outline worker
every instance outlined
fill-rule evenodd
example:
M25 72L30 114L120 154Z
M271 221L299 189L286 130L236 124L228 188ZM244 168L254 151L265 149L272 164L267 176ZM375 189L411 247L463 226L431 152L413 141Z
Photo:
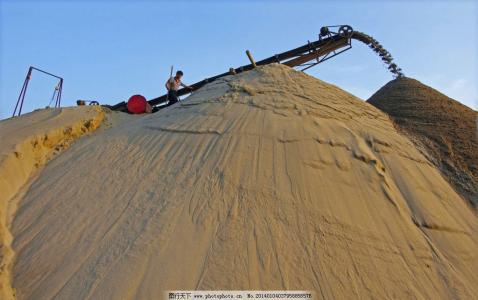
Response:
M193 88L182 83L181 79L183 75L182 71L178 70L175 76L168 79L168 80L165 85L165 86L168 91L168 101L169 101L168 105L171 105L179 101L178 97L177 92L178 91L180 86L187 88L191 90Z

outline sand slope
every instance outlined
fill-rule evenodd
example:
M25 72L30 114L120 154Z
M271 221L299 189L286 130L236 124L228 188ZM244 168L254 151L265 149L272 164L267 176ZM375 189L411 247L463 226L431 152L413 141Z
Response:
M17 208L17 203L22 195L21 189L27 189L29 180L50 158L69 146L72 142L84 134L96 129L101 123L104 117L103 109L97 107L84 107L80 108L50 109L41 110L11 119L0 121L0 246L0 299L10 299L15 292L11 289L10 272L13 254L11 247L12 238L8 228Z
M321 298L406 298L429 299L452 298L470 299L478 295L478 218L430 163L419 153L408 139L397 133L387 116L370 105L335 87L284 66L271 65L213 82L198 91L186 101L161 111L103 131L78 142L47 165L22 199L12 226L16 256L13 282L19 299L158 299L166 289L312 289Z
M476 208L478 207L478 134L477 127L478 113L470 108L452 99L414 79L404 77L392 80L374 94L368 102L390 115L401 130L411 136L412 140L429 155L431 161L437 166L456 189L461 194Z

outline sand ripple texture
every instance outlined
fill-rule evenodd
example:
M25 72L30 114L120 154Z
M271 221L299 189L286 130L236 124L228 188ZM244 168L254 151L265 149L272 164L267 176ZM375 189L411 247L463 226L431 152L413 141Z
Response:
M159 299L165 290L176 289L309 289L322 299L476 299L478 292L478 221L476 215L437 170L405 136L399 134L384 113L339 88L281 65L270 65L212 82L184 101L159 112L116 125L78 141L46 166L22 197L11 227L15 256L13 283L18 299Z

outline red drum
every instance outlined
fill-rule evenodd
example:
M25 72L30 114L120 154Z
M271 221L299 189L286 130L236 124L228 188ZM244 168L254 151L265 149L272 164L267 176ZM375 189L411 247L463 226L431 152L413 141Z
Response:
M127 108L130 113L134 114L138 114L145 113L146 111L147 101L145 97L141 95L134 95L129 98L129 99L127 103Z

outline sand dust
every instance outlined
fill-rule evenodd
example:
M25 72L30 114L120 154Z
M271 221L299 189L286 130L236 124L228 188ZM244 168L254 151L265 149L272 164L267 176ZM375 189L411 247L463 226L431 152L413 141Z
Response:
M13 284L19 299L159 299L164 290L177 289L307 289L315 291L318 298L472 299L478 295L478 220L476 215L408 139L397 132L386 114L336 87L283 66L271 65L212 82L184 101L159 112L116 125L78 141L67 150L49 162L23 195L11 227L15 257Z

